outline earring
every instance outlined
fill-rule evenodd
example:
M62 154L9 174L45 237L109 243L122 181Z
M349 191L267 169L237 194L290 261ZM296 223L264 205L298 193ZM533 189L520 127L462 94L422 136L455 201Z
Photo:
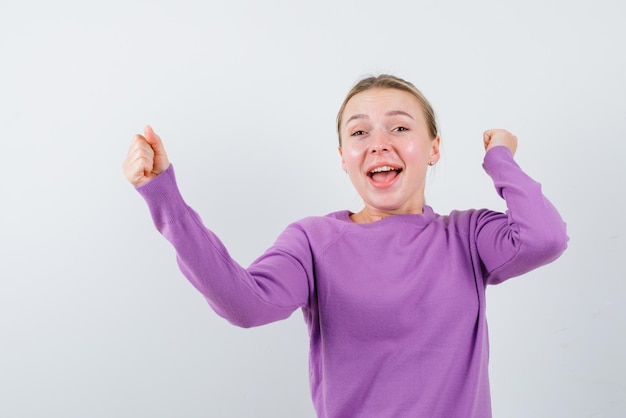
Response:
M432 166L436 163L434 161L430 161L428 164L430 166Z

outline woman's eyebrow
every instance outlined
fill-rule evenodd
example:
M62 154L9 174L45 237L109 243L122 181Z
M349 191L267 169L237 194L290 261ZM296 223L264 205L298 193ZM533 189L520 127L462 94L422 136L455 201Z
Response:
M390 116L403 115L408 117L412 119L414 119L410 114L404 111L400 110L393 110L386 113L385 112L385 116ZM369 119L369 116L365 114L354 114L344 123L347 124L351 121L357 119Z
M370 118L365 114L356 114L352 116L344 123L347 124L351 121L357 119L365 119Z
M408 117L412 119L414 119L410 114L404 111L398 110L392 110L394 111L390 111L385 114L387 116L403 115Z

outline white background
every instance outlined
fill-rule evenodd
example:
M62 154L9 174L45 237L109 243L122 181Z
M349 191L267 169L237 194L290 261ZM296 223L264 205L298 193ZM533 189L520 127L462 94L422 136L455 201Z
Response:
M0 417L314 417L308 386L306 329L300 311L284 322L250 330L235 329L217 316L177 270L173 251L153 228L145 204L124 178L120 167L132 137L149 122L164 140L185 197L241 263L246 265L268 247L287 224L305 216L361 207L357 195L340 167L333 121L345 93L362 75L389 72L414 82L433 103L440 123L444 154L427 187L427 201L440 213L472 207L504 208L482 169L482 130L504 126L519 136L518 163L540 183L569 225L570 247L557 262L488 291L494 417L623 417L626 412L625 309L625 257L626 25L621 1L316 1L19 1L2 0L0 10Z

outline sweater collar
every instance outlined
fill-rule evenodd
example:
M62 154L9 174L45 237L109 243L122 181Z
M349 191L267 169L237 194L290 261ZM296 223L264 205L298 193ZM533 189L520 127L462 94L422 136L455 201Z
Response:
M427 205L423 205L423 214L411 214L393 215L375 222L363 224L354 222L350 219L350 215L354 212L347 210L339 211L334 214L337 219L351 224L360 227L373 228L393 225L398 224L408 224L416 226L425 226L434 220L435 214L432 208Z

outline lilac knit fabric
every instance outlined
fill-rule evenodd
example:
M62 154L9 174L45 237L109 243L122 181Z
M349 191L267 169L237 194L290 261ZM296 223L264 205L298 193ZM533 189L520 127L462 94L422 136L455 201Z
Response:
M286 318L301 307L310 335L310 380L313 402L319 417L405 417L486 418L492 416L488 374L488 336L485 312L485 287L522 274L554 260L565 250L567 239L565 224L554 207L543 195L539 184L523 173L506 147L495 147L485 155L484 168L493 180L497 193L505 199L508 209L505 214L488 210L453 211L448 217L439 215L426 205L421 215L397 215L369 224L353 224L347 211L307 218L289 225L270 248L246 269L234 261L217 237L204 227L198 215L186 205L178 190L172 167L138 190L148 203L156 227L175 247L181 270L217 313L238 326L251 327Z

